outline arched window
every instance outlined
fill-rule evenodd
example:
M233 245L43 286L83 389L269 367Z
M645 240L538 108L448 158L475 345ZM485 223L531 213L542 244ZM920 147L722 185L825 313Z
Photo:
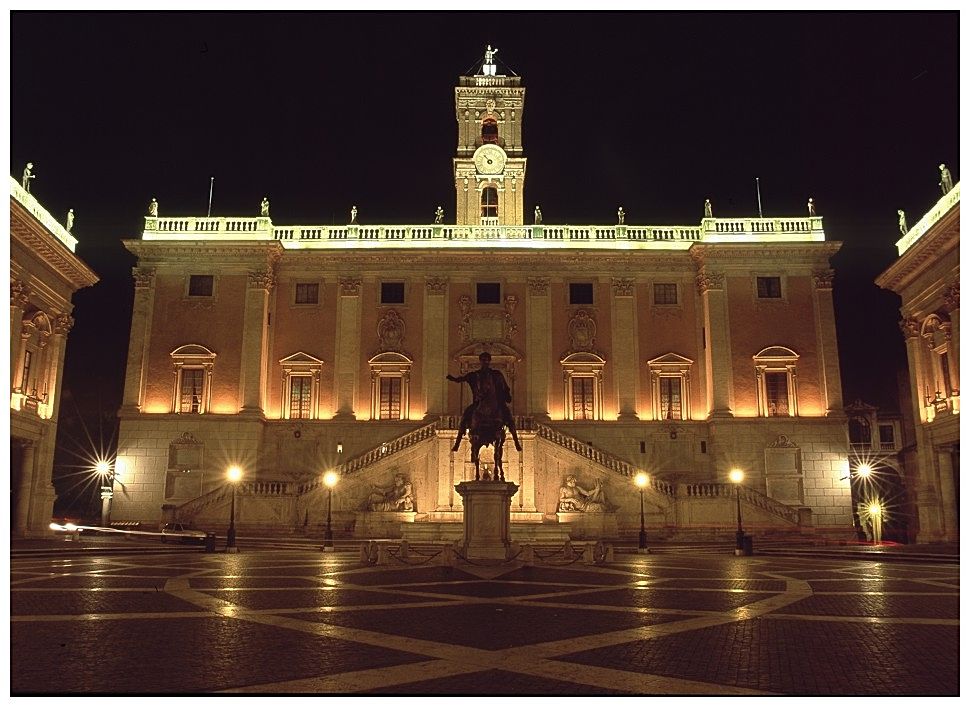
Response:
M173 413L193 413L200 414L208 411L210 400L212 371L216 354L204 346L197 344L189 344L178 347L170 353L175 371L175 387L173 405Z
M764 349L753 357L756 371L759 409L759 415L764 417L781 416L797 416L796 364L799 357L793 350L780 346L772 346Z
M925 404L949 398L959 387L959 377L956 362L951 359L950 350L952 326L950 321L944 321L939 315L931 314L923 323L921 327L921 334L924 342L930 353L927 377L929 384L923 392L928 399ZM945 405L940 405L940 410L945 409Z
M571 420L602 420L603 376L603 371L606 361L595 353L587 352L578 352L569 355L562 359L564 390L564 418Z
M499 143L498 126L497 121L490 114L482 122L482 127L481 134L483 143Z
M409 391L410 373L413 361L404 355L396 352L383 352L368 360L371 370L372 389L371 394L371 420L396 420L409 418Z
M481 220L482 225L498 225L498 193L496 187L492 186L487 186L482 189L481 196Z

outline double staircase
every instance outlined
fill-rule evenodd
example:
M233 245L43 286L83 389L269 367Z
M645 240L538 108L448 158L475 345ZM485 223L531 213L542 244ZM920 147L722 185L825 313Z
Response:
M758 517L761 525L784 534L811 531L810 513L781 503L751 488L719 483L674 484L651 475L646 490L652 505L661 508L665 518L664 534L670 537L690 537L711 533L711 529L696 521L698 507L717 508L722 515L740 499L746 518ZM625 460L549 425L537 422L532 417L516 417L516 427L521 432L533 432L538 443L552 445L558 451L573 455L609 474L625 477L624 483L631 484L640 469ZM363 474L377 465L392 462L395 457L436 436L440 432L458 430L458 416L444 416L435 421L384 442L336 467L335 471L343 478ZM239 483L236 495L285 504L294 518L283 524L291 531L302 524L312 494L320 494L324 489L322 479L318 477L302 482L265 480ZM229 503L231 488L227 483L169 510L169 519L190 523L216 506Z

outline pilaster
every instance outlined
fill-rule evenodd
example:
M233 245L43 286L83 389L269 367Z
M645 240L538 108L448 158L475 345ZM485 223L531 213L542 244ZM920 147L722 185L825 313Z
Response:
M29 304L29 297L30 289L23 281L11 279L10 313L11 321L10 333L11 351L10 357L11 380L11 389L15 386L19 366L21 362L19 355L21 347L21 331L24 312Z
M431 277L425 281L422 357L422 381L425 403L425 417L430 419L446 414L447 356L447 334L448 306L447 293L448 283L446 278Z
M142 403L152 326L156 269L136 267L132 270L134 281L134 297L122 407L122 411L133 412L139 411Z
M58 416L65 358L67 337L74 324L74 319L66 314L60 314L53 319L52 326L52 334L48 349L48 360L44 390L48 396L45 401L50 419L56 422Z
M337 312L334 374L335 378L336 402L335 419L355 419L357 390L359 386L360 346L360 297L361 279L354 277L345 277L339 279L338 306Z
M706 385L710 417L733 417L733 379L727 298L724 273L714 272L701 265L696 278L697 289L701 297L706 337L705 361L706 365Z
M551 309L549 294L549 279L545 277L528 278L528 305L526 309L526 352L527 374L527 396L528 406L527 413L541 419L549 419L549 366L552 359L552 332Z
M22 536L27 533L32 492L34 486L35 454L35 443L31 442L23 445L20 477L18 487L18 499L14 514L13 530L16 534Z
M959 542L958 501L954 476L955 472L952 455L952 446L944 445L935 448L939 483L939 498L941 514L941 539L950 542Z
M614 278L612 282L612 340L611 353L614 365L614 390L619 420L637 420L637 402L639 398L638 349L635 303L635 284L632 278Z
M249 273L244 312L241 352L240 381L240 399L242 403L241 412L262 412L264 383L262 374L264 369L263 361L264 355L269 293L275 283L273 273L268 270L257 270Z
M829 268L813 271L813 301L815 312L820 372L820 378L822 382L826 416L843 414L843 406L840 371L837 346L836 328L832 290L835 272Z

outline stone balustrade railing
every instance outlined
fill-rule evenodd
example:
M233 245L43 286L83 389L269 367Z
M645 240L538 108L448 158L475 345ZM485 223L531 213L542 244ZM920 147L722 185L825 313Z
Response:
M359 247L359 243L380 244L392 247L426 247L433 243L436 247L501 246L540 248L565 248L684 249L696 242L728 242L825 241L821 218L704 219L699 226L555 225L296 225L274 226L269 217L234 218L220 217L145 217L144 240L276 240L287 248L336 248Z
M16 179L9 177L10 195L27 210L73 253L76 247L77 239L68 232L39 202L35 197L24 189Z
M737 487L733 484L713 483L698 483L696 484L683 484L678 487L678 491L682 491L685 496L697 498L735 498L737 493L740 492L740 498L746 503L762 509L785 520L794 524L799 524L799 512L797 508L793 508L777 501L753 489L743 486Z
M896 243L899 256L915 244L927 231L955 205L960 202L960 184L958 181L949 192L941 197L935 205Z

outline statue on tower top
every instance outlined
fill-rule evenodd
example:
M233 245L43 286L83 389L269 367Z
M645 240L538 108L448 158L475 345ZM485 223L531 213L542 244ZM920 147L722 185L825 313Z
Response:
M484 62L482 68L482 74L486 76L496 76L496 67L494 63L494 55L498 53L498 48L493 49L491 45L487 45L484 57Z

